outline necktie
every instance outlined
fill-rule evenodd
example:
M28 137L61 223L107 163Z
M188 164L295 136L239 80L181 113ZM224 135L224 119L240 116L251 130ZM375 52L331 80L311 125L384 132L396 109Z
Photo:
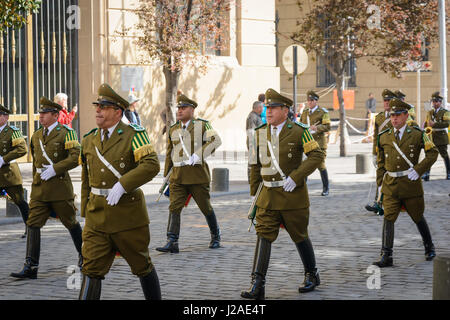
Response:
M45 141L48 135L49 130L47 129L49 128L45 128L44 131L44 141Z
M103 132L103 136L102 147L108 140L109 136L109 132L108 130L104 130Z
M186 125L184 125L182 126L183 130L186 130Z
M277 127L273 127L272 130L272 143L275 143L277 139Z
M396 130L395 135L397 142L401 141L400 140L400 131L398 130Z

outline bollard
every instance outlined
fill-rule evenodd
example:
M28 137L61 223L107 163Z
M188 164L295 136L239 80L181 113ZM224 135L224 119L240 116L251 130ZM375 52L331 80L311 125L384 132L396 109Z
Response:
M433 293L432 300L450 300L450 254L442 255L436 256L433 260Z
M227 168L214 168L212 171L212 192L217 191L228 192L229 190L229 169Z
M6 201L6 217L21 217L21 213L19 208L17 206L12 200L8 199ZM27 189L24 188L24 198L26 202L27 200Z
M370 168L369 167L370 163L370 159L368 154L357 154L356 157L356 173L358 174L362 174L369 173Z

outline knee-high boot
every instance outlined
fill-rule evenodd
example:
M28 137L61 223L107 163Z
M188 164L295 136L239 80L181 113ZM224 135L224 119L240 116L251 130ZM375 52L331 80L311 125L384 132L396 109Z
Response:
M82 286L81 287L79 295L79 300L99 300L101 295L101 282L102 280L98 278L92 278L88 276L83 274Z
M302 262L304 266L304 272L305 276L303 286L298 289L300 293L303 293L313 291L315 287L320 285L320 278L319 273L316 266L315 256L311 240L308 238L303 241L295 244L300 255Z
M32 227L27 226L27 238L26 255L26 259L24 265L24 267L21 272L9 274L13 277L23 279L29 278L30 279L36 279L37 277L39 263L40 253L40 228Z
M425 250L426 261L430 261L436 256L434 244L433 245L431 234L427 223L424 217L416 224L423 241L423 242Z
M389 267L393 266L393 259L392 255L393 255L394 232L394 222L389 221L384 218L382 236L382 240L381 259L378 261L373 263L373 265L376 265L381 268L385 267Z
M156 269L153 267L152 271L147 275L143 277L139 277L145 298L147 300L161 300L161 292L159 280L158 276L156 272Z
M167 230L167 242L165 246L161 247L157 247L156 250L162 252L179 253L178 240L179 239L180 227L181 213L174 213L170 212L169 215L168 225Z
M213 210L210 214L205 216L207 222L209 227L211 236L211 240L209 246L209 248L215 249L220 247L220 241L221 239L220 234L220 230L218 226L217 219L215 214Z

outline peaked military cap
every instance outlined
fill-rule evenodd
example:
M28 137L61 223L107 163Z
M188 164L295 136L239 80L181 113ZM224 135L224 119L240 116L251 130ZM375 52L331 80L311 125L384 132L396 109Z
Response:
M98 105L106 105L115 106L120 108L123 110L127 109L129 106L129 102L114 91L108 84L104 83L99 87L98 92L98 98L96 102L93 102L93 104Z
M443 97L441 96L439 91L437 91L433 93L432 96L432 100L438 101L442 101L443 99Z
M40 106L39 113L54 112L58 112L62 110L62 106L57 103L54 102L45 97L41 97L40 100Z
M307 100L317 100L315 101L319 100L319 95L318 95L312 90L311 90L307 92Z
M293 102L292 100L288 98L283 96L273 89L269 88L266 92L265 94L267 103L267 106L271 107L282 106L288 107L292 106Z
M411 105L397 98L394 98L390 100L389 105L391 109L390 114L390 115L397 114L406 113L411 107Z
M382 96L384 100L390 100L397 97L396 94L388 89L384 89L382 93Z
M397 90L394 92L398 99L399 98L401 100L403 100L406 96L402 91L398 90Z
M183 94L181 94L177 96L177 107L189 106L195 108L198 106L197 102L193 100L190 99Z
M12 112L11 111L2 105L0 103L0 115L8 115Z

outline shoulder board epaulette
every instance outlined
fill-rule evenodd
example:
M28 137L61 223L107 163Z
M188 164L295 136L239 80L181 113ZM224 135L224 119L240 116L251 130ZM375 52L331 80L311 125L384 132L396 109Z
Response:
M139 125L132 123L131 123L128 125L134 129L134 130L139 132L141 131L145 131L145 128Z
M381 135L386 132L390 131L390 128L388 128L384 130L379 133L378 135Z
M200 118L195 119L198 120L205 122L209 122L210 121Z
M64 124L63 125L67 130L72 131L75 129L69 127L68 125Z
M178 121L175 122L175 123L170 126L170 128L171 128L177 125L178 123Z
M328 109L321 107L321 108L324 112L329 113Z
M19 131L20 129L12 125L8 126L13 130L15 131Z
M95 128L93 129L83 136L84 137L85 137L91 134L92 133L97 131L98 129L99 128Z
M308 128L310 127L308 125L300 122L295 121L294 123L299 126L303 128L309 129Z
M267 126L267 123L263 124L255 128L254 130L257 130L266 126Z
M423 130L419 127L414 125L409 127L414 128L422 132L425 130Z

